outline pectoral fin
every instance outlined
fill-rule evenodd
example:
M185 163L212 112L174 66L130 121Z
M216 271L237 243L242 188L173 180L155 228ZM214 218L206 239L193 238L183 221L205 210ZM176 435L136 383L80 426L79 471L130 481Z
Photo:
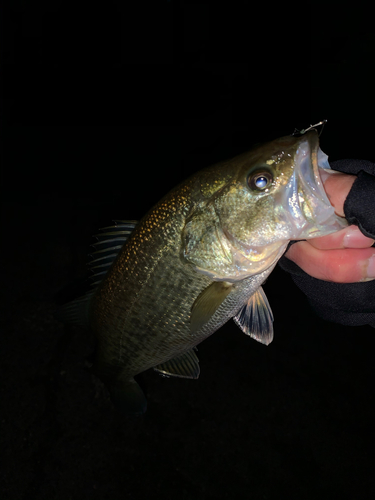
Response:
M181 355L156 366L153 369L164 375L173 376L183 378L198 379L200 371L199 364L199 360L193 349L191 349L185 353Z
M214 282L201 292L193 304L191 314L191 331L194 332L198 331L205 323L207 323L230 292L234 284L223 281Z
M240 310L237 315L233 318L235 322L245 334L266 345L270 344L273 339L273 315L267 298L261 286L259 289L249 298L247 302Z

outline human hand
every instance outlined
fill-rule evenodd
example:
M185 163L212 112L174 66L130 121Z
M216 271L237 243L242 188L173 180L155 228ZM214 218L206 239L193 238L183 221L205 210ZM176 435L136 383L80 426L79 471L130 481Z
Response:
M375 278L375 248L369 248L374 244L374 240L363 235L357 226L352 225L335 233L322 237L298 242L292 245L284 255L294 262L308 274L313 277L322 280L340 283L348 283L371 280ZM344 202L357 176L340 173L334 173L325 180L324 185L327 195L337 215L344 216Z

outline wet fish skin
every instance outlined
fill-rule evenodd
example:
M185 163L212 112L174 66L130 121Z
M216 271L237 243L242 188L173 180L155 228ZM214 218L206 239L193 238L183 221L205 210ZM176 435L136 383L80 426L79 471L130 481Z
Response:
M94 370L107 386L115 404L121 411L139 414L146 410L146 399L133 377L154 366L161 372L179 377L197 378L199 374L198 360L192 349L246 307L251 296L256 297L255 304L269 318L261 321L260 329L272 329L272 319L267 300L257 292L280 258L290 240L327 234L342 227L326 198L317 173L318 143L316 131L312 130L300 138L288 136L263 145L235 158L204 169L177 186L149 211L137 225L89 302L89 323L98 340ZM299 165L311 161L311 178L308 183L300 179ZM254 178L263 174L270 181L266 189L254 189ZM266 343L272 339L272 332L265 331ZM314 212L321 214L318 225L314 220ZM252 325L241 328L248 333ZM263 337L261 330L254 337Z

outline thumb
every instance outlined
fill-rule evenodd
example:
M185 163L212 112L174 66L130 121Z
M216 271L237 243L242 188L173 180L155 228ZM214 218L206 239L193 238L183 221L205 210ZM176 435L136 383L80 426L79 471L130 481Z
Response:
M323 174L322 178L325 190L331 204L334 208L337 215L344 217L344 203L349 192L357 176L353 175L345 174L334 171L330 172L325 171L325 175Z

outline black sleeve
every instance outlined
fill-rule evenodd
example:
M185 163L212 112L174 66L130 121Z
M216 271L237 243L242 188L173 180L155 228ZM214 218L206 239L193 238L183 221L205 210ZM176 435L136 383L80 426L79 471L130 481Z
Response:
M283 256L279 262L280 266L292 275L293 280L297 285L307 296L312 306L319 316L329 321L354 326L369 324L375 328L375 280L359 283L339 284L316 279L307 274L293 262ZM375 163L364 160L342 160L331 163L331 168L344 173L358 175L344 203L344 210L345 216L350 224L358 225L363 234L375 240Z

